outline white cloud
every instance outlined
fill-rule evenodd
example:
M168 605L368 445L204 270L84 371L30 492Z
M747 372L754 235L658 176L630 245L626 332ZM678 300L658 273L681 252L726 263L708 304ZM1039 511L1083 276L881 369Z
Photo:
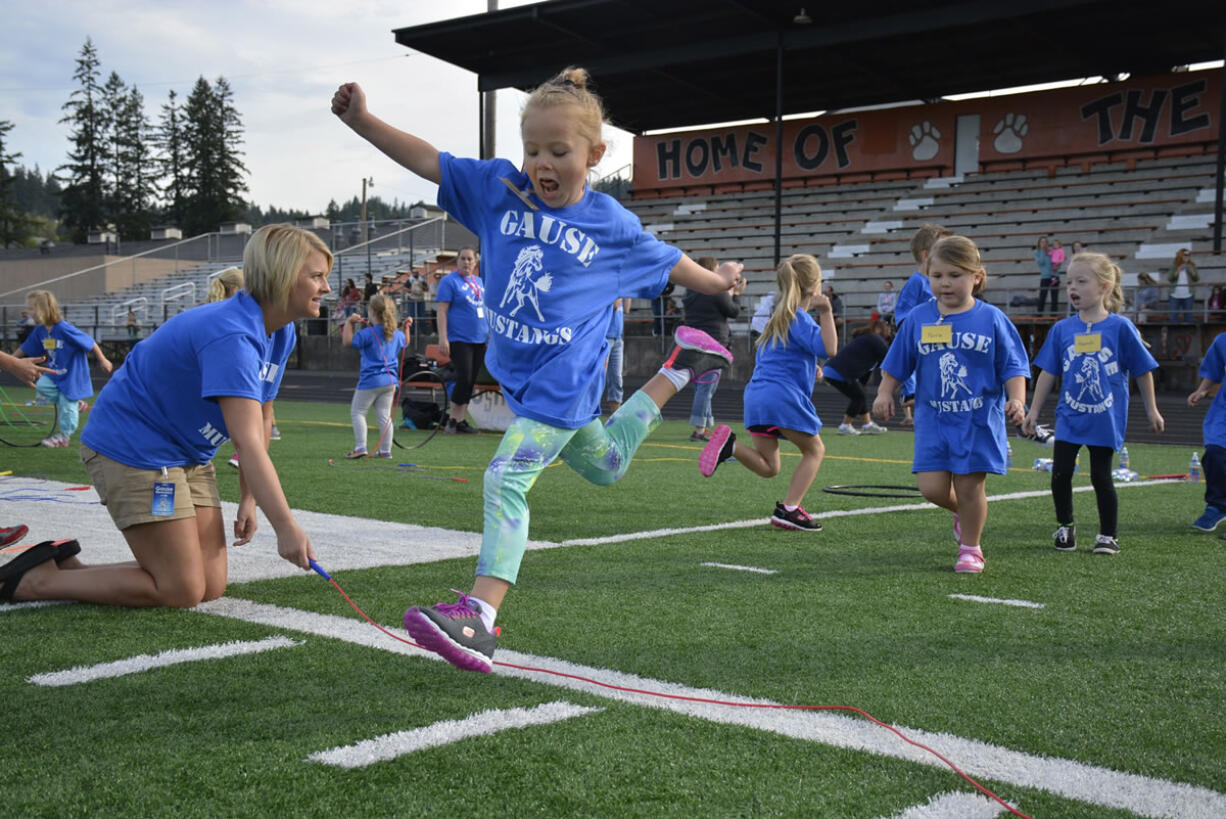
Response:
M227 77L243 122L250 199L260 204L322 211L330 199L342 201L359 194L363 175L376 178L375 194L387 199L434 201L435 188L394 165L342 125L327 109L332 92L340 82L357 81L365 88L372 111L393 124L457 155L476 155L478 147L476 76L435 58L409 51L393 41L392 29L485 12L486 0L416 0L410 3L381 0L226 0L205 4L183 0L167 0L156 6L132 0L59 0L53 3L0 2L0 119L13 122L8 148L22 153L21 164L50 170L65 162L69 128L58 123L62 106L76 86L71 78L81 46L89 36L100 54L103 79L112 71L142 90L150 118L155 122L171 88L184 98L198 77ZM497 153L517 162L520 92L502 91L498 100ZM630 162L631 137L619 133L599 171L605 172ZM502 0L503 7L520 5L522 0Z

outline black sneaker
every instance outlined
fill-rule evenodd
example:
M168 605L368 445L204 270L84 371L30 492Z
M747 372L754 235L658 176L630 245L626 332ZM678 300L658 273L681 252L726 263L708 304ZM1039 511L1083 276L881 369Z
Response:
M692 383L710 383L718 379L722 371L728 368L733 360L733 355L706 332L693 328L682 326L677 329L675 336L676 345L664 365L665 369L690 370Z
M692 432L689 437L690 442L707 442L711 440L710 436L705 433Z
M1059 551L1070 552L1076 550L1075 537L1075 527L1072 523L1068 525L1060 525L1053 535L1053 544L1055 549Z
M784 529L815 532L822 530L822 524L810 516L802 507L798 506L795 510L787 511L782 503L777 503L771 519L771 524Z
M1118 540L1114 537L1098 534L1096 537L1095 545L1092 551L1093 554L1106 554L1113 555L1118 554L1121 550Z
M480 616L479 607L467 595L456 592L460 596L455 604L439 603L433 606L413 607L405 612L404 623L411 637L423 647L440 655L455 667L487 674L492 671L492 659L497 643L496 635L487 630Z
M1054 431L1048 426L1041 424L1035 424L1035 431L1033 435L1024 433L1019 429L1018 436L1044 446L1054 447Z
M460 421L453 426L453 434L479 434L478 430L468 424L466 419Z

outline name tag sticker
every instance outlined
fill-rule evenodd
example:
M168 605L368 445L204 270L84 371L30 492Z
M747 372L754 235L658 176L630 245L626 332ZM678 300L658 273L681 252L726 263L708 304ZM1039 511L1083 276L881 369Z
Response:
M483 309L480 305L476 309L476 315L478 319L484 319Z
M45 350L53 350L57 349L58 343L57 339L48 337L43 340L43 346Z
M175 503L175 484L167 481L158 481L154 483L151 511L152 516L167 517L173 516Z
M1087 333L1075 335L1074 352L1078 354L1099 352L1102 348L1101 337L1101 333Z
M952 344L952 325L946 324L928 324L921 327L921 342L927 344Z

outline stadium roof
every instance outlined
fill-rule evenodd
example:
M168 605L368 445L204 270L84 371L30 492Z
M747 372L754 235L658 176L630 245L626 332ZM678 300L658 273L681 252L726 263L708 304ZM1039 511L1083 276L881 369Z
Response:
M395 30L396 42L477 73L480 92L511 87L528 90L571 63L589 69L616 125L633 132L775 116L779 97L783 115L918 100L935 100L948 95L1085 77L1164 73L1177 66L1226 57L1226 4L1220 0L1164 0L1160 3L1113 0L879 0L865 3L792 0L557 0Z

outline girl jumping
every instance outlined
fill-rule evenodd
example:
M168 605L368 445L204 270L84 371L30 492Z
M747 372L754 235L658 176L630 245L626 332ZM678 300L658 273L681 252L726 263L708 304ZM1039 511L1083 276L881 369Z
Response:
M34 328L21 345L17 357L45 358L45 366L54 372L38 377L35 387L40 398L57 406L59 431L40 441L42 446L55 448L66 447L79 424L81 406L93 393L87 356L91 351L102 369L109 374L114 367L93 338L64 319L54 293L46 290L36 290L27 295L27 303L36 322Z
M892 345L882 365L883 375L872 410L879 418L888 419L894 412L893 390L912 373L916 374L914 471L920 491L927 500L953 512L953 530L960 546L954 571L980 573L985 566L980 541L987 515L986 473L1006 473L1006 418L1019 425L1025 417L1025 380L1029 371L1023 343L1014 325L999 309L976 298L986 287L986 274L976 245L966 237L952 236L936 241L927 257L926 270L935 299L915 308Z
M800 505L816 476L824 456L824 446L819 434L822 425L811 399L819 359L833 355L838 344L831 303L821 290L821 269L814 256L794 255L781 264L777 273L777 294L775 307L757 344L755 369L743 395L745 426L753 437L753 448L738 442L728 425L718 425L700 456L700 473L709 478L722 461L734 456L746 468L764 478L775 477L781 469L778 439L791 441L801 451L801 460L794 472L783 502L777 502L769 522L780 528L802 531L820 531L823 525L808 514ZM821 324L805 311L816 309Z
M361 362L359 380L351 402L351 416L356 446L345 457L351 459L362 458L367 455L367 412L374 406L380 433L375 458L390 458L394 428L392 417L392 405L398 382L400 353L407 345L405 334L397 328L397 311L393 300L383 294L377 294L368 303L368 327L355 332L355 326L367 320L356 314L349 316L342 328L342 343L358 350ZM405 326L411 326L412 320L407 318Z
M621 478L641 441L661 422L660 408L693 378L728 367L732 354L703 332L683 327L676 334L677 345L664 367L602 425L599 419L610 305L617 297L656 298L670 281L706 293L722 292L734 282L742 265L728 262L711 272L643 230L639 220L611 197L588 188L587 175L605 154L603 103L589 88L587 71L570 67L532 92L521 111L522 166L500 159L483 161L455 157L380 120L368 111L364 93L356 83L341 85L331 100L332 111L353 130L404 167L439 186L439 205L479 236L484 258L480 271L491 336L485 362L515 416L484 475L484 531L472 593L454 603L411 607L404 616L411 637L458 667L489 673L496 644L494 621L508 588L515 582L527 543L529 512L526 495L544 468L559 457L589 481L607 485Z
M1054 324L1034 362L1041 370L1035 384L1031 407L1023 422L1023 432L1033 432L1039 412L1058 377L1062 380L1057 408L1051 486L1058 526L1053 536L1055 550L1064 551L1076 550L1072 488L1075 459L1082 445L1089 450L1092 484L1096 495L1100 523L1093 554L1116 554L1121 550L1117 538L1118 499L1111 474L1113 455L1123 444L1129 404L1129 376L1134 376L1145 405L1151 432L1162 433L1165 421L1157 408L1152 370L1158 367L1132 322L1115 312L1123 305L1120 268L1101 253L1080 253L1069 264L1066 278L1069 304L1079 312Z

